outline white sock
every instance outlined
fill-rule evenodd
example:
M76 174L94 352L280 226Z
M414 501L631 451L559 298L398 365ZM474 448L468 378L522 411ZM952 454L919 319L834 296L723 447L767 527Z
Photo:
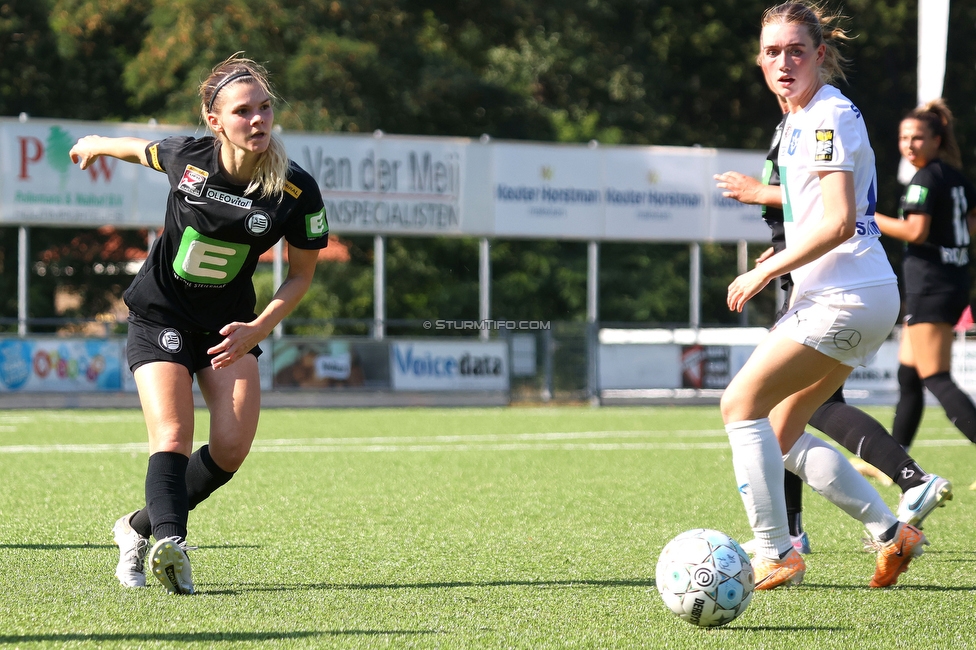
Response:
M875 539L896 524L897 520L876 490L853 467L848 460L833 447L806 431L783 458L785 468L799 476L819 494L854 518L862 522Z
M772 559L778 559L792 548L788 527L784 489L784 469L780 447L768 418L735 422L725 425L729 437L737 486L758 544L757 555Z

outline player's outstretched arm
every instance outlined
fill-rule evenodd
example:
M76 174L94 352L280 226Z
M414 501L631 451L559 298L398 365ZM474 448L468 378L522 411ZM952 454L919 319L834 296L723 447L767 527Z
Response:
M87 169L101 156L108 156L134 163L139 163L145 166L149 166L145 151L149 141L144 139L132 137L106 137L95 135L90 135L80 138L71 149L69 154L73 164L80 164L80 169Z
M777 185L767 185L752 177L733 171L717 174L713 178L718 181L716 185L721 190L724 197L733 199L743 203L763 205L778 208L782 208L782 188Z

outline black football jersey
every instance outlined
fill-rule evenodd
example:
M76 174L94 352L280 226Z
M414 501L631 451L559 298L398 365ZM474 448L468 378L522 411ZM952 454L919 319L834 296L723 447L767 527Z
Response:
M321 249L327 245L329 230L324 206L317 184L309 174L291 161L284 193L274 197L244 196L246 186L234 183L225 176L219 162L219 149L213 137L196 138L177 136L150 143L145 150L151 167L168 175L171 189L167 202L163 233L155 242L145 263L123 296L131 311L147 319L197 331L215 331L233 321L250 322L255 316L255 295L252 278L259 257L284 237L290 245L304 249Z
M906 244L904 263L914 271L905 275L906 290L912 293L949 291L968 283L969 248L970 240L966 215L972 207L976 207L976 191L959 171L937 159L916 172L901 198L899 213L900 218L912 213L922 213L930 215L930 226L927 240L921 244Z

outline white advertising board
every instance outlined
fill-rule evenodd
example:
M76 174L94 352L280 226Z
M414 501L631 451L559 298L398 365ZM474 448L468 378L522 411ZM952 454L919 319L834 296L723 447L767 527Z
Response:
M331 230L341 233L401 234L460 234L466 231L462 223L462 177L465 167L465 149L468 140L417 138L404 138L393 136L374 137L304 134L284 134L283 139L290 157L313 176L321 189Z
M673 344L617 344L611 345L601 344L598 349L598 364L599 386L601 390L616 390L669 388L679 388L682 383L681 346Z
M582 147L501 143L492 146L494 193L494 231L496 235L511 237L557 237L561 239L601 239L604 231L600 156L595 152Z
M111 137L134 136L153 139L176 133L176 129L158 129L106 123L45 120L31 120L25 123L3 122L0 133L0 222L73 226L84 224L92 225L153 226L162 224L166 198L169 186L165 175L143 167L108 157L101 157L84 172L70 162L69 150L80 137L93 134Z
M751 151L716 150L715 155L707 160L706 168L709 185L710 209L709 229L704 238L719 241L743 240L757 242L769 241L772 232L763 220L760 206L745 204L722 195L722 190L716 187L715 174L731 171L735 171L761 180L765 158L764 154Z
M709 215L708 196L710 189L703 176L714 151L696 148L662 147L645 147L635 148L615 147L604 150L603 154L605 186L603 192L606 216L604 237L609 240L686 241L699 241L707 236Z
M394 390L403 391L421 390L426 391L504 391L509 389L508 349L505 342L488 342L466 341L446 342L417 340L393 342L390 346L391 383Z
M330 228L337 233L432 236L439 235L625 241L767 241L769 236L755 209L722 198L711 175L729 168L758 175L765 154L690 147L590 147L585 145L473 141L461 138L344 134L283 133L287 154L316 179L326 205ZM161 227L169 185L165 174L104 156L86 171L71 164L67 151L81 135L132 136L152 140L178 134L204 136L202 128L39 119L21 121L0 117L0 223L27 225L113 225L127 227Z

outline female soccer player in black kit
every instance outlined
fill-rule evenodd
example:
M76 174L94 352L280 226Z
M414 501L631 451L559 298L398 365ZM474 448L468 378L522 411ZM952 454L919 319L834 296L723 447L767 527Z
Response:
M321 194L313 178L287 158L282 141L273 134L273 97L264 68L236 54L214 68L200 88L202 116L212 135L200 138L172 137L152 142L135 138L82 137L70 151L71 160L85 170L101 155L136 162L168 175L170 183L163 233L154 243L148 258L124 296L130 310L127 349L148 429L150 454L145 487L146 506L119 519L112 530L121 555L115 575L124 586L144 587L147 556L151 571L170 593L195 593L186 545L188 512L231 479L247 455L256 432L260 407L259 344L300 301L312 280L319 249L328 245L328 227ZM283 236L288 243L288 275L267 306L257 315L252 277L259 257ZM209 444L193 452L194 412L192 385L194 374L210 412ZM150 550L150 534L157 540Z
M900 521L918 526L933 509L951 498L951 485L945 478L925 473L901 445L897 444L879 422L859 409L845 403L843 389L839 389L813 415L809 423L842 445L852 453L879 470L899 486L902 494L897 514ZM763 218L771 230L772 247L759 256L761 261L783 250L786 245L778 168L776 164L782 131L786 118L785 113L774 134L764 169L762 182L734 171L714 176L723 195L745 203L761 205ZM785 492L790 536L795 548L802 553L810 553L809 537L802 527L802 479L787 470L785 474ZM786 300L774 320L778 319L788 309L793 282L788 274L781 277L781 288L786 292Z
M904 326L899 353L898 377L900 392L892 433L895 440L908 449L916 434L924 408L923 387L929 389L942 405L948 417L970 441L976 442L976 407L970 397L955 384L950 374L953 327L969 303L970 280L969 267L970 235L976 225L976 191L960 172L961 162L953 128L953 116L942 100L938 99L910 112L900 123L899 148L902 154L917 170L901 199L898 218L879 215L877 221L882 233L906 242L903 264Z

